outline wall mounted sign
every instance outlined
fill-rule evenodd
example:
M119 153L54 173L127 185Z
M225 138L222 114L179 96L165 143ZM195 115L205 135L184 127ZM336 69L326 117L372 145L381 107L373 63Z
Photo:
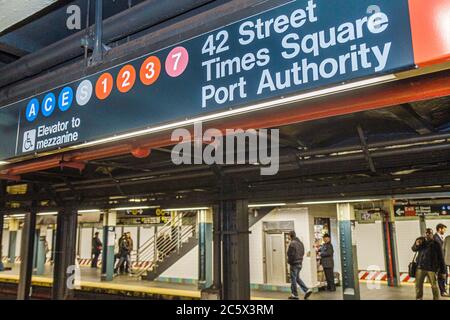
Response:
M405 217L426 216L450 216L450 205L395 205L394 208L395 215L399 217Z
M407 0L295 0L286 4L230 24L220 29L196 37L53 89L0 108L0 161L57 150L69 146L88 146L97 141L134 132L148 133L164 128L174 127L204 116L220 118L234 112L239 112L262 101L274 100L287 96L410 69L415 66Z

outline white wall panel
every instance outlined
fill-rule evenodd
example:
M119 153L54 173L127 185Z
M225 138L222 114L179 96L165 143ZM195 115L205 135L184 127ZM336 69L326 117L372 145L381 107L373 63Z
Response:
M408 266L412 259L414 255L411 248L415 241L420 235L420 226L418 218L417 220L404 220L400 221L398 220L395 222L396 228L397 246L398 256L399 272L408 272Z
M358 270L385 270L385 264L383 248L383 235L380 221L376 221L375 223L356 223L355 230L355 237L357 248Z

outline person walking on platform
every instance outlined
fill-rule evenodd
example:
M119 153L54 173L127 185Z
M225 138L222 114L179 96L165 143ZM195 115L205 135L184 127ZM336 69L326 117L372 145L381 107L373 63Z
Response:
M430 283L432 288L433 296L433 300L439 300L439 291L437 283L437 277L443 277L446 273L446 267L444 261L442 250L439 243L433 239L433 230L428 228L425 237L419 237L412 246L412 250L417 253L417 257L416 261L417 265L415 286L416 292L416 300L423 300L423 290L425 277L428 277Z
M300 272L302 268L303 259L304 255L304 245L296 235L295 231L291 231L289 234L290 243L288 249L287 256L290 267L291 291L291 295L289 299L297 300L300 298L298 296L297 283L305 293L304 299L307 300L310 296L312 294L312 290L307 287L300 277Z
M129 243L126 235L127 234L123 235L119 241L119 262L116 268L115 273L118 274L118 273L122 274L125 266L125 263L127 263L129 256Z
M99 257L102 251L102 243L100 239L99 238L99 232L96 232L93 239L92 240L92 254L93 258L91 264L91 268L97 268L98 262Z
M327 283L327 290L332 292L336 291L334 279L334 251L333 246L331 243L331 239L329 234L324 234L323 237L324 244L320 248L320 252L321 264L324 270L325 276Z
M444 236L448 227L441 223L436 226L436 232L434 235L434 240L439 243L440 246L443 253L444 253L444 241L445 237ZM438 282L439 287L441 296L443 297L447 297L449 296L446 291L447 276L447 272L445 272L445 277L439 277Z

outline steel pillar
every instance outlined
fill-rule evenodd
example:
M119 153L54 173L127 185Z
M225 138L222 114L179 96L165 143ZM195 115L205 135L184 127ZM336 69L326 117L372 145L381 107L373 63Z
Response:
M198 212L199 244L199 280L198 284L200 289L209 288L213 284L212 265L213 227L212 214L212 210L201 210Z
M72 290L75 288L75 282L79 274L79 269L76 265L75 261L76 257L76 245L77 223L77 208L74 206L67 206L58 213L57 221L56 238L54 258L54 272L53 277L52 300L64 300L69 298Z
M250 300L250 282L249 259L249 231L248 204L247 200L224 200L222 203L222 220L223 224L222 233L222 243L223 249L222 253L223 263L223 279L222 298L226 300Z
M2 260L3 258L3 234L4 218L4 214L0 212L0 272L5 270L4 269L4 265ZM6 182L4 181L0 181L0 208L4 208L5 206L6 186Z
M37 203L36 201L33 201L30 212L26 213L24 219L24 224L22 232L21 247L21 259L19 285L18 287L17 300L29 300L31 297L31 284L33 269L34 247L35 240L36 234L36 225Z
M343 295L344 300L360 300L360 294L358 273L357 252L353 234L355 219L354 209L351 203L339 203L337 206L337 210L339 226L339 234L341 258Z
M8 257L8 261L13 264L15 263L16 251L16 246L18 227L18 220L13 219L15 220L10 220L9 225L9 240Z
M36 265L36 270L35 274L38 275L43 275L45 271L46 255L46 249L45 245L46 239L47 227L42 225L41 225L38 232L37 240L37 244Z
M424 215L420 215L422 216L419 216L420 232L422 236L425 236L426 230L427 229L426 224L426 220L424 219L426 219Z
M114 251L115 243L115 237L116 219L117 213L114 211L107 211L104 213L103 234L103 241L102 264L102 271L101 280L106 281L112 281L114 277L114 265L115 255Z
M382 225L383 233L384 244L385 262L386 265L388 286L392 287L396 287L400 286L400 277L398 263L397 240L395 228L395 216L393 202L391 201L385 201L384 207L386 211L383 217Z

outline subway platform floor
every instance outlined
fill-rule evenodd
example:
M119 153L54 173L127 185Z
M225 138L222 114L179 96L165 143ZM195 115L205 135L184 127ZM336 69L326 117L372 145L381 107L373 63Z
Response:
M109 290L116 289L122 291L127 290L135 292L140 292L160 294L183 298L200 299L200 292L195 284L182 284L140 280L133 276L125 275L115 277L114 280L109 282L101 281L101 273L100 269L94 269L83 267L81 269L81 287L100 288ZM402 286L395 288L391 288L382 282L370 282L360 281L360 292L362 300L414 300L415 296L414 284L402 284ZM288 294L281 292L277 292L254 290L251 292L252 300L284 300L288 298ZM319 292L311 295L310 300L343 300L342 290L339 286L336 292ZM0 280L17 280L19 275L20 265L13 265L11 270L0 272ZM33 277L33 282L52 284L52 266L46 266L45 274ZM424 290L424 299L431 301L432 297L430 285L426 284ZM444 300L450 300L449 298L441 298Z

